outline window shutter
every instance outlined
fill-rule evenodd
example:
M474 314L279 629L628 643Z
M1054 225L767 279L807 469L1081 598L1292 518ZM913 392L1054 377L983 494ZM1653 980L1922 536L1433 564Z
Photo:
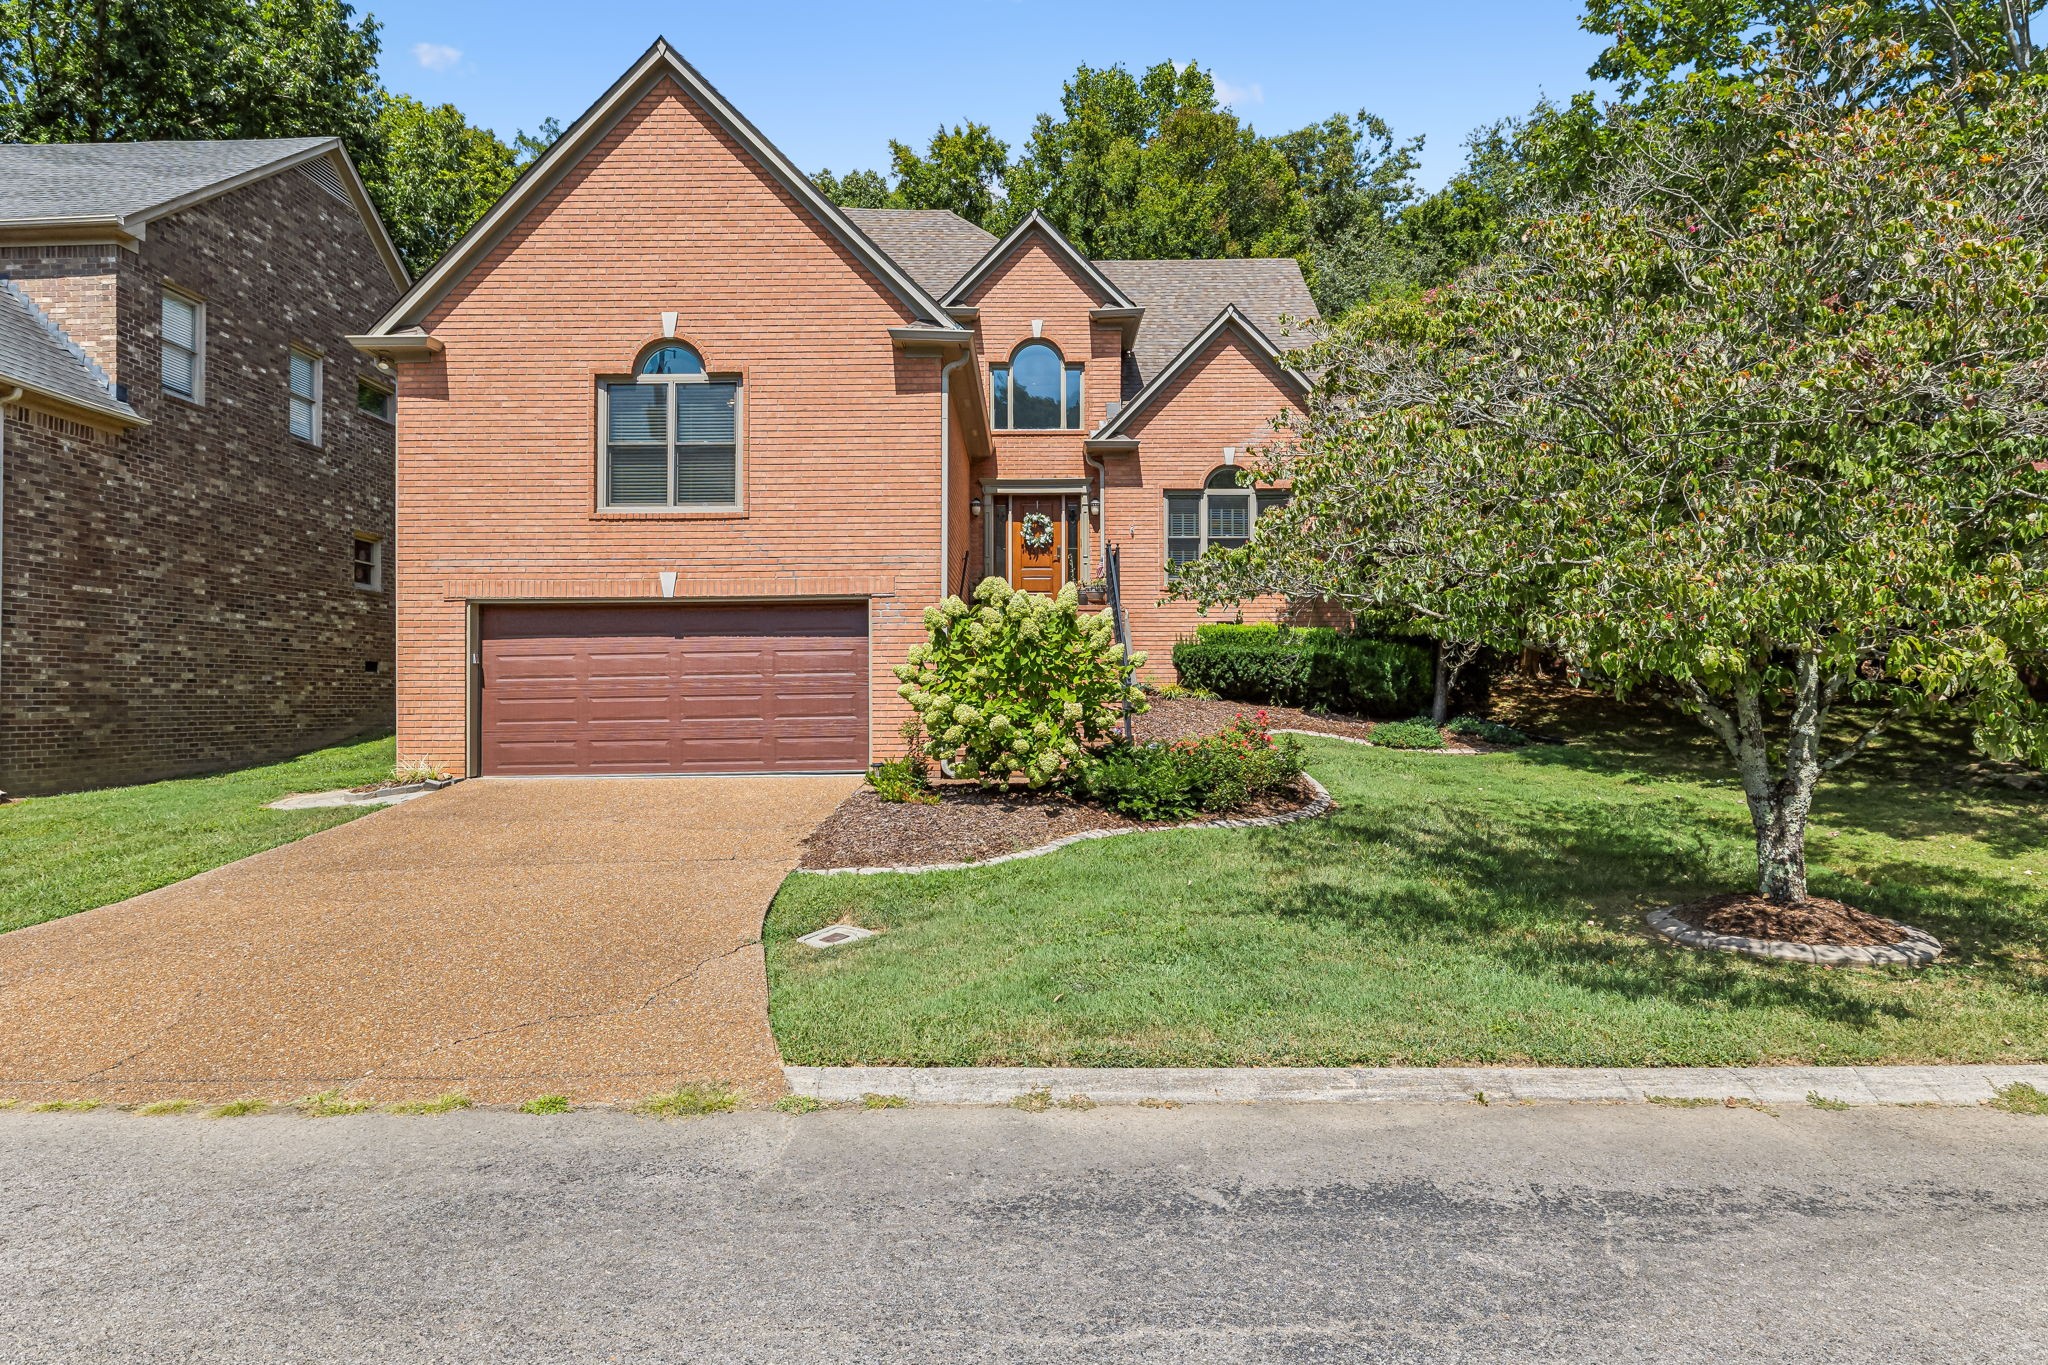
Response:
M613 505L660 506L667 502L668 417L666 385L613 384L607 386L608 409L606 502Z

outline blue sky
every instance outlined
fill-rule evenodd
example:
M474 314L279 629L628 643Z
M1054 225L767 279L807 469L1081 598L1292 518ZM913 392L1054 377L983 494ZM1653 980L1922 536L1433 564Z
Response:
M1056 105L1062 80L1080 63L1142 67L1163 59L1197 60L1215 73L1237 112L1265 132L1282 132L1338 110L1370 109L1390 121L1399 135L1425 134L1424 187L1434 187L1459 167L1465 134L1482 123L1527 109L1541 93L1564 97L1588 85L1585 70L1602 44L1576 27L1582 0L1255 0L1069 4L1056 0L961 0L952 6L873 0L866 4L614 5L508 0L356 0L383 22L385 84L431 102L450 102L507 138L551 115L566 123L585 109L658 35L664 35L805 170L885 167L888 137L921 143L938 124L973 117L1015 145L1027 137L1033 116Z

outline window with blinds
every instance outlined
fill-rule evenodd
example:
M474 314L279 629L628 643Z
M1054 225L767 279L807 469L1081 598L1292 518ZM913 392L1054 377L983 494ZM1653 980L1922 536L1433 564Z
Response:
M195 402L200 401L203 391L203 305L166 289L162 297L160 334L161 344L161 385L164 391Z
M291 433L300 439L317 444L321 438L320 422L321 358L294 348L289 356L289 420Z
M602 384L604 448L601 477L602 505L611 509L724 509L738 506L738 382L706 378L699 367L667 362L657 365L653 361L680 348L671 346L656 354L637 379Z
M1286 505L1289 495L1285 490L1244 488L1238 484L1239 469L1227 466L1211 474L1201 490L1166 492L1166 557L1168 570L1197 558L1209 548L1238 548L1249 542L1259 518Z

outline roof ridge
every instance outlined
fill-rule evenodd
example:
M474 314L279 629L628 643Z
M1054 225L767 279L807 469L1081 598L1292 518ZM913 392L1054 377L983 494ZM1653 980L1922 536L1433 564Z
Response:
M0 288L18 302L30 316L92 376L95 382L112 399L116 397L112 381L102 366L95 360L51 318L44 311L32 298L15 283L12 277L0 276Z

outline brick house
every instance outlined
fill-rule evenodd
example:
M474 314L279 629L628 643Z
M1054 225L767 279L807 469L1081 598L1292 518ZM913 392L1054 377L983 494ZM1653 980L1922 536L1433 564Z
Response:
M333 138L258 141L0 146L0 788L19 795L136 782L265 761L389 725L393 712L394 378L346 341L403 293L409 280L345 153Z
M502 774L856 770L894 750L905 708L891 670L922 637L925 608L993 573L1034 592L1101 578L1106 546L1117 545L1132 640L1168 678L1167 650L1196 620L1190 605L1163 602L1169 563L1246 536L1278 492L1238 488L1234 462L1305 389L1279 359L1289 323L1313 319L1313 305L1294 261L1089 261L1035 214L1001 240L947 212L840 210L664 42L658 42L357 345L399 373L399 728L401 748L463 773Z

